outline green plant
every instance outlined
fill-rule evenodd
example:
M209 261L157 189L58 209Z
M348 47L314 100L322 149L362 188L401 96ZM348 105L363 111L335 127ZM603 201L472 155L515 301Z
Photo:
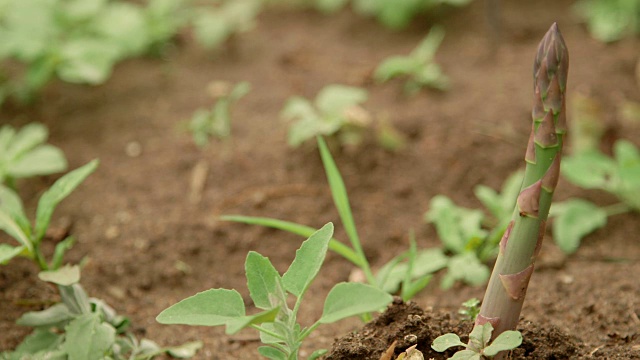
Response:
M640 34L640 1L636 0L581 0L576 3L574 8L576 13L586 21L589 30L594 38L603 42L612 42L620 39L628 35L635 35Z
M526 166L524 178L511 221L500 242L498 256L474 328L480 328L488 322L494 327L493 338L508 330L514 330L519 319L527 288L544 235L550 205L560 172L560 158L564 135L566 131L565 95L569 61L567 48L555 22L541 41L534 62L534 98L532 116L532 128L525 156Z
M437 10L440 6L445 5L459 7L466 5L472 0L353 0L353 5L357 13L369 16L374 16L384 25L392 29L402 29L409 25L412 19L419 14Z
M363 130L371 124L371 116L359 105L366 101L368 97L367 91L361 88L333 84L324 87L318 94L313 103L303 97L295 96L288 99L281 113L282 118L288 121L292 121L288 134L288 142L290 146L296 147L306 141L314 138L319 135L335 136L344 144L352 144L360 142Z
M311 235L296 252L295 258L285 273L281 276L266 257L252 251L248 253L245 264L246 277L250 296L256 307L263 311L253 315L247 315L241 294L235 290L213 289L202 292L183 300L168 308L158 315L157 321L164 324L177 324L211 326L226 325L226 334L233 334L249 326L259 331L262 343L266 345L258 349L260 354L270 359L285 360L298 359L298 352L303 340L322 324L332 323L344 318L379 310L392 301L392 296L369 285L358 283L339 283L332 288L326 298L322 315L315 323L308 327L302 327L297 322L297 316L303 297L319 271L324 261L333 232L333 225L329 223ZM327 350L317 350L308 359L314 359L324 354ZM296 299L293 309L289 308L287 301L290 294Z
M475 319L479 313L480 307L480 300L476 298L472 298L462 303L462 307L458 310L458 314L465 320L475 320Z
M255 19L262 8L262 0L218 0L216 5L212 7L201 7L192 12L193 19L192 19L195 36L199 43L208 48L216 48L229 39L238 33L249 31L255 26Z
M428 285L433 273L447 266L448 260L441 249L429 249L418 251L413 236L410 236L410 246L408 250L398 255L381 267L378 273L374 275L362 247L350 206L344 182L324 140L318 136L318 145L329 183L334 203L336 207L351 244L351 247L335 239L330 239L329 248L349 261L359 268L368 284L389 293L395 293L399 291L403 299L407 300ZM313 233L313 228L295 223L269 218L230 215L220 217L224 220L271 227L307 237Z
M478 360L495 357L499 352L516 349L522 342L522 335L517 331L510 330L501 333L491 341L492 337L493 328L490 323L485 323L484 325L475 327L469 336L469 344L463 343L457 335L452 333L442 335L434 340L431 347L436 351L443 352L451 347L458 346L463 346L466 350L461 350L455 353L450 359L457 360Z
M44 125L37 123L31 123L17 130L9 125L0 126L0 184L7 183L10 187L15 189L15 180L19 178L52 174L66 170L67 166L67 162L64 155L61 150L54 146L45 143L48 137L48 130Z
M62 302L41 311L24 313L17 321L18 325L34 327L34 332L26 337L20 345L12 352L4 352L0 354L0 359L12 360L25 359L64 359L77 360L105 358L120 360L131 359L148 359L156 355L167 353L177 357L191 357L202 343L196 342L173 348L162 348L150 340L139 341L126 331L129 324L128 318L117 315L113 309L99 299L89 298L79 283L81 270L78 266L62 265L65 252L70 249L74 242L74 237L68 237L57 244L48 262L42 249L42 243L55 208L65 198L97 168L99 162L95 160L59 178L40 198L36 211L35 224L31 224L24 211L22 201L14 191L0 184L0 229L16 240L18 245L0 244L0 264L6 264L12 259L19 256L31 259L40 269L39 278L57 286Z
M385 59L376 69L374 75L377 82L385 82L397 77L406 77L405 90L408 94L414 94L424 87L428 87L440 90L447 90L449 87L449 79L442 71L440 67L434 60L435 54L444 37L445 33L443 28L439 26L433 26L429 33L409 55L405 56L395 56Z
M586 189L597 189L606 191L616 196L622 202L604 207L600 207L586 200L574 198L554 205L552 215L554 219L553 232L554 238L562 250L568 253L574 252L578 247L582 238L588 234L606 225L608 216L634 211L640 211L640 152L636 146L627 140L619 140L614 145L614 157L609 157L596 148L583 151L563 159L562 174L568 181Z
M251 85L247 82L242 82L238 83L233 86L229 83L221 81L217 81L210 84L209 88L211 96L214 98L214 104L210 109L202 108L196 111L189 122L189 129L192 133L194 141L198 146L203 147L208 144L211 136L221 139L228 138L231 134L231 108L234 103L247 94L251 90Z
M488 211L489 217L486 212L478 209L470 209L458 206L451 200L443 195L438 195L431 199L429 209L425 214L425 220L434 224L439 237L445 249L453 255L448 264L448 270L442 280L442 287L446 289L452 286L456 281L461 280L474 285L483 285L489 277L489 270L485 263L497 256L498 244L509 223L513 204L518 194L522 180L522 172L518 171L507 178L504 182L500 193L484 185L477 185L474 190L476 197L481 201Z
M125 59L151 53L161 53L164 46L185 26L193 26L196 39L204 46L210 48L216 47L235 33L249 29L261 6L260 0L238 0L218 2L212 6L199 5L195 0L150 0L145 7L134 3L118 0L5 0L0 11L0 60L23 64L24 71L17 71L15 77L3 76L4 82L0 84L0 104L8 97L13 97L23 102L31 101L42 87L56 76L66 82L94 85L104 83L110 76L115 65Z

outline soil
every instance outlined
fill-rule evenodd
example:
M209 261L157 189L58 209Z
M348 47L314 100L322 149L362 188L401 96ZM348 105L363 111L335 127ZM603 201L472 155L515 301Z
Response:
M531 68L537 44L552 22L558 21L571 54L568 96L579 93L597 97L608 131L608 144L622 136L640 146L640 124L623 120L618 107L625 100L640 101L640 90L634 72L640 51L639 40L630 38L607 46L592 39L571 11L572 0L504 1L499 47L489 40L483 1L431 18L419 18L408 30L392 32L347 10L328 16L305 10L270 9L260 15L258 26L215 53L204 51L187 35L162 58L135 59L119 65L106 85L90 87L55 82L46 88L38 104L25 108L5 104L0 115L0 122L18 126L36 120L50 127L50 141L67 153L71 169L99 157L100 167L54 214L53 229L63 233L66 228L79 240L66 259L71 263L85 262L81 282L91 296L104 299L120 313L131 317L134 333L168 346L199 339L205 344L196 359L255 359L260 338L252 330L225 337L224 329L160 325L153 320L160 311L186 297L210 288L236 288L250 305L243 270L244 257L251 249L269 257L280 271L285 271L301 241L298 237L274 230L218 221L219 214L269 216L318 227L330 221L337 223L336 238L347 240L330 195L319 156L313 143L294 150L286 146L286 125L278 117L284 101L293 94L312 98L326 84L337 83L366 87L371 93L366 108L379 117L387 116L408 138L408 147L396 153L380 149L371 135L359 149L332 149L346 183L365 251L375 269L406 248L409 229L415 230L420 248L439 246L435 230L422 219L432 197L443 193L462 206L480 207L472 188L481 183L497 189L507 175L521 167L530 128ZM527 294L520 325L526 342L513 356L544 359L591 358L620 359L640 358L640 284L634 274L640 274L639 214L625 214L610 218L607 226L587 237L575 255L563 256L548 234ZM376 359L397 339L396 354L410 345L404 336L415 334L421 350L428 351L433 337L451 331L466 333L470 324L457 320L456 310L464 300L483 295L483 288L460 285L443 292L436 279L409 304L395 303L389 311L364 327L356 318L321 327L307 341L302 356L318 348L334 348L330 359ZM410 98L402 93L402 80L380 85L373 82L370 74L381 60L391 55L408 53L436 21L444 26L447 34L436 58L453 82L450 92L424 91ZM20 258L0 268L0 350L13 349L30 330L15 325L15 320L26 311L41 309L58 299L55 291L38 280L36 267ZM205 150L198 149L182 126L197 108L211 105L205 87L212 80L249 81L254 89L235 106L231 142L214 141ZM330 253L301 310L300 323L309 324L320 316L324 297L334 283L347 280L353 268L337 255ZM561 180L555 194L559 201L576 195L605 206L616 201L609 194L578 189ZM58 176L19 181L19 189L31 212L41 194ZM207 183L195 202L190 195L191 174L199 163L206 164ZM442 358L441 354L427 352L426 357ZM54 233L47 244L60 240Z

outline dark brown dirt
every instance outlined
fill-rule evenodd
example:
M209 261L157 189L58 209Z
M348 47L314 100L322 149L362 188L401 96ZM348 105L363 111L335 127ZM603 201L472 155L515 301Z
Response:
M410 52L435 21L422 18L406 31L392 32L347 11L331 16L297 10L271 10L261 14L257 28L238 37L234 45L210 54L187 38L163 59L139 59L120 64L107 84L94 88L55 83L46 89L40 102L29 108L3 107L0 122L19 125L38 120L51 128L51 142L65 150L73 169L97 157L101 167L57 210L53 225L60 228L69 222L78 242L66 259L73 264L87 259L81 281L91 296L102 298L132 319L136 333L167 345L200 339L206 344L197 359L254 359L259 342L256 332L248 331L227 338L221 328L162 326L153 320L160 311L183 298L209 288L236 288L249 300L243 272L244 258L250 249L269 257L281 272L287 268L301 240L277 231L216 221L217 215L230 213L276 217L318 227L331 220L337 224L337 238L346 239L332 203L317 150L311 145L294 151L285 145L286 127L277 117L286 98L295 94L312 98L326 84L339 83L366 87L371 93L366 107L378 116L387 116L410 138L407 148L398 153L385 152L370 139L357 151L333 151L347 186L365 251L376 268L406 248L408 229L415 229L420 247L439 246L434 229L422 220L431 197L443 193L468 208L480 206L472 191L477 183L497 188L507 175L521 166L530 127L531 69L537 43L553 21L557 20L572 54L568 95L581 92L598 98L610 133L640 144L640 124L622 121L616 109L624 99L640 101L640 92L634 73L640 48L637 38L606 45L591 39L570 11L572 0L504 1L502 44L494 55L489 53L482 0L438 19L447 32L437 58L453 82L449 93L423 92L412 98L403 97L401 81L376 86L369 75L386 56ZM640 281L639 215L631 214L612 217L607 227L586 238L576 255L563 257L548 235L523 308L524 351L530 358L580 358L626 359L640 357ZM42 308L57 298L54 291L37 280L37 269L28 261L18 260L0 268L0 349L13 349L29 331L13 324L23 312ZM197 149L181 125L197 108L211 104L204 89L210 80L250 81L254 90L234 109L233 140L228 143L213 142L206 150ZM482 297L483 289L458 286L444 293L435 281L414 300L427 309L419 327L399 322L370 349L386 349L404 330L425 331L420 349L428 349L428 339L451 330L465 331L452 315L468 297ZM301 310L300 322L309 324L321 315L323 299L334 283L347 280L352 269L346 261L331 253ZM331 348L334 339L363 326L354 318L320 328L306 343L303 356L318 348ZM209 165L207 184L197 205L189 201L190 176L199 160ZM40 194L55 180L55 176L22 181L18 184L31 212ZM556 197L582 196L605 206L616 201L607 194L580 190L561 180ZM125 148L134 141L143 149L138 157L128 156Z

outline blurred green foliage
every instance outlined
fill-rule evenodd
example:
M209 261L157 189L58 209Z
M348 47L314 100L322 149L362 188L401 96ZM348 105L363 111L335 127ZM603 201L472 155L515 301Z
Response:
M612 42L629 35L635 35L640 34L640 0L581 0L576 3L574 8L577 14L585 20L589 30L593 37L600 41L607 42Z

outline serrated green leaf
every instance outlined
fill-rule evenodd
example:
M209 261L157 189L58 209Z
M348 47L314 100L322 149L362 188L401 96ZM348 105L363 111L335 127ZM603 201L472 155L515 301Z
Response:
M98 167L98 160L94 160L75 170L68 173L56 181L41 197L38 203L36 215L35 236L38 242L44 236L54 210L59 203L65 198L91 174Z
M87 295L85 291L80 284L76 283L70 286L65 286L59 285L58 288L63 302L67 307L72 314L78 315L83 314L87 314L91 313L91 304Z
M380 310L390 303L394 299L391 295L381 290L370 285L359 283L339 283L333 287L327 296L324 306L323 313L319 321L321 323L332 323L347 317Z
M334 227L332 223L328 223L302 243L301 247L296 252L295 258L289 268L282 277L282 282L284 289L299 298L304 294L312 281L317 275L324 261L328 247L328 243L332 236Z
M247 281L247 285L252 299L256 307L263 309L271 309L278 304L272 304L270 299L277 289L277 284L280 280L280 275L268 259L256 252L251 251L247 256L245 264L245 269Z
M115 330L111 325L101 322L100 317L96 314L84 314L77 317L68 324L65 328L65 341L61 348L69 355L69 360L102 359L114 343L115 339Z
M448 198L442 195L437 195L431 199L429 211L425 215L425 219L430 222L434 223L439 237L443 243L445 248L457 254L462 253L466 251L467 243L473 238L483 238L486 234L481 225L484 215L481 210L463 208L456 205Z
M247 327L251 325L258 325L267 322L271 322L275 321L276 317L280 311L280 307L276 307L269 310L264 311L257 314L245 316L234 318L228 321L226 325L226 334L232 335Z
M245 307L241 296L236 290L218 289L210 289L182 300L161 312L156 318L156 321L163 324L179 324L190 325L213 326L225 325L229 321L235 318L245 316Z
M488 346L483 350L483 354L491 357L497 355L501 351L514 349L521 345L523 339L521 333L517 331L509 330L502 333Z
M607 213L602 209L590 202L580 199L571 199L561 203L556 203L552 205L554 221L552 230L555 243L559 246L562 251L568 254L574 253L578 248L582 238L596 230L605 226L607 222Z
M431 346L432 349L438 352L443 352L452 347L457 346L461 346L466 347L466 344L462 343L458 335L452 333L448 333L440 336L436 338L433 342Z
M475 254L471 252L453 256L449 260L447 268L447 272L442 280L441 287L444 289L448 289L458 280L463 281L471 285L476 286L484 284L489 279L490 273L488 267L479 261Z
M78 283L80 279L80 269L78 265L67 265L58 269L49 271L41 271L38 275L40 280L53 283L59 285L65 286L69 286L73 284Z

